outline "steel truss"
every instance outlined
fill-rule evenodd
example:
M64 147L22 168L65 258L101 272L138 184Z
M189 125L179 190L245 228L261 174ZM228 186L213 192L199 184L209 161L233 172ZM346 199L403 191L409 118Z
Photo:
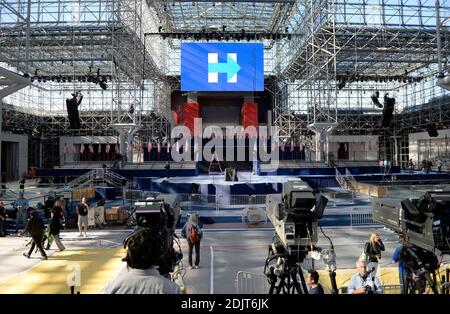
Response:
M440 26L437 32L435 1L390 0L368 1L341 0L253 1L220 1L106 0L50 0L22 1L0 0L0 61L11 68L33 75L52 78L16 93L4 100L11 105L4 108L4 129L10 131L23 129L51 143L62 134L99 135L113 132L109 125L117 123L131 123L144 125L137 137L149 138L168 138L171 123L170 94L179 85L179 45L185 38L164 40L161 36L145 36L162 32L182 33L217 32L224 28L228 32L267 33L283 33L288 29L292 39L265 40L265 69L267 88L274 96L274 124L280 128L280 137L298 142L310 141L312 134L307 125L318 122L339 122L335 134L380 134L381 153L390 159L393 149L389 148L392 136L399 136L404 141L407 134L421 129L426 124L435 123L442 127L450 126L447 108L449 102L444 90L435 86L435 77L438 72L438 34L440 34L440 68L450 59L449 32L450 0L439 0ZM396 112L391 128L382 131L378 126L381 111L370 102L370 95L376 90L389 93L397 99ZM69 131L64 103L71 91L80 89L85 95L80 111L82 130ZM102 90L97 84L70 79L97 74L111 76L107 90ZM424 78L419 82L411 83L397 78L406 76ZM342 88L337 87L338 81L347 81Z

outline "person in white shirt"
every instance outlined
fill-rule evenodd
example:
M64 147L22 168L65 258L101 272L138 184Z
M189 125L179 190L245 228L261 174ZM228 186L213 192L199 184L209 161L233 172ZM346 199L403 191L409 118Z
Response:
M127 238L124 245L127 249L126 256L121 260L127 262L127 268L122 271L118 276L106 285L101 292L103 294L181 294L180 287L174 282L160 275L156 265L158 265L161 256L162 238L156 233L148 229L139 229Z
M348 287L348 294L382 294L383 290L381 282L378 276L372 275L367 270L367 266L365 260L359 260L356 264L357 270L358 268L358 273L354 274L351 278Z

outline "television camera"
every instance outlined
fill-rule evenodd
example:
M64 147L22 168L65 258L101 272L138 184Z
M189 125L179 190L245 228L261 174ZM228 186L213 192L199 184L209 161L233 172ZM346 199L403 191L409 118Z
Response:
M336 266L334 248L323 250L315 246L318 240L317 232L318 220L322 218L328 199L319 193L315 192L305 181L289 181L283 184L283 193L267 195L266 202L266 209L268 217L274 226L275 230L273 242L269 248L269 252L266 261L264 272L271 284L269 293L300 293L308 294L301 267L301 263L310 252L314 259L323 259L329 272L334 292L337 293L337 288L335 280L335 274ZM301 281L301 288L298 280L299 276ZM276 266L270 266L273 262Z
M161 255L159 266L160 275L167 276L172 272L182 259L182 255L179 240L175 233L175 228L180 216L180 207L176 206L171 206L167 203L165 197L161 195L157 197L150 197L145 200L141 200L134 203L134 214L136 218L136 223L135 232L141 228L149 229L155 232L162 240ZM179 250L175 250L174 245L175 241L178 245ZM127 239L123 240L125 244Z
M450 191L430 191L418 198L405 199L399 202L394 199L379 199L373 201L373 220L400 234L402 238L403 242L402 258L410 273L418 275L428 282L434 293L438 293L434 274L439 265L436 255L450 254ZM408 282L407 285L408 289L402 290L406 293L413 291L414 283Z

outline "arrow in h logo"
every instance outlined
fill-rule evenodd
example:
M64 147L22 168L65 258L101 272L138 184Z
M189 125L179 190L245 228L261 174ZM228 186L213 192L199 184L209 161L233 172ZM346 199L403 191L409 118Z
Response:
M208 53L208 83L218 83L218 73L227 73L227 83L237 83L237 74L241 69L237 62L237 53L227 53L227 63L218 63L218 53Z

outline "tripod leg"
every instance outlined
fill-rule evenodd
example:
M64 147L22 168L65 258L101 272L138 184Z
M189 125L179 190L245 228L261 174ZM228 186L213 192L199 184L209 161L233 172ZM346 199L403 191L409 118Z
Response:
M303 273L300 263L298 266L298 273L300 276L303 292L304 294L308 294L308 292L304 276L303 277Z
M280 294L283 288L283 292L285 292L285 283L286 277L284 273L278 278L280 278L280 282L278 286L276 288L275 292L276 294Z
M429 272L426 272L424 275L424 276L426 280L430 286L434 294L439 294L439 292L436 286L436 284L435 282L431 277Z
M336 279L336 273L334 271L330 271L329 274L332 290L333 295L334 294L338 294L338 291Z
M298 294L302 294L302 292L300 288L300 285L296 277L297 276L297 272L293 270L291 273L293 284L292 290L292 294L294 294L296 291Z

